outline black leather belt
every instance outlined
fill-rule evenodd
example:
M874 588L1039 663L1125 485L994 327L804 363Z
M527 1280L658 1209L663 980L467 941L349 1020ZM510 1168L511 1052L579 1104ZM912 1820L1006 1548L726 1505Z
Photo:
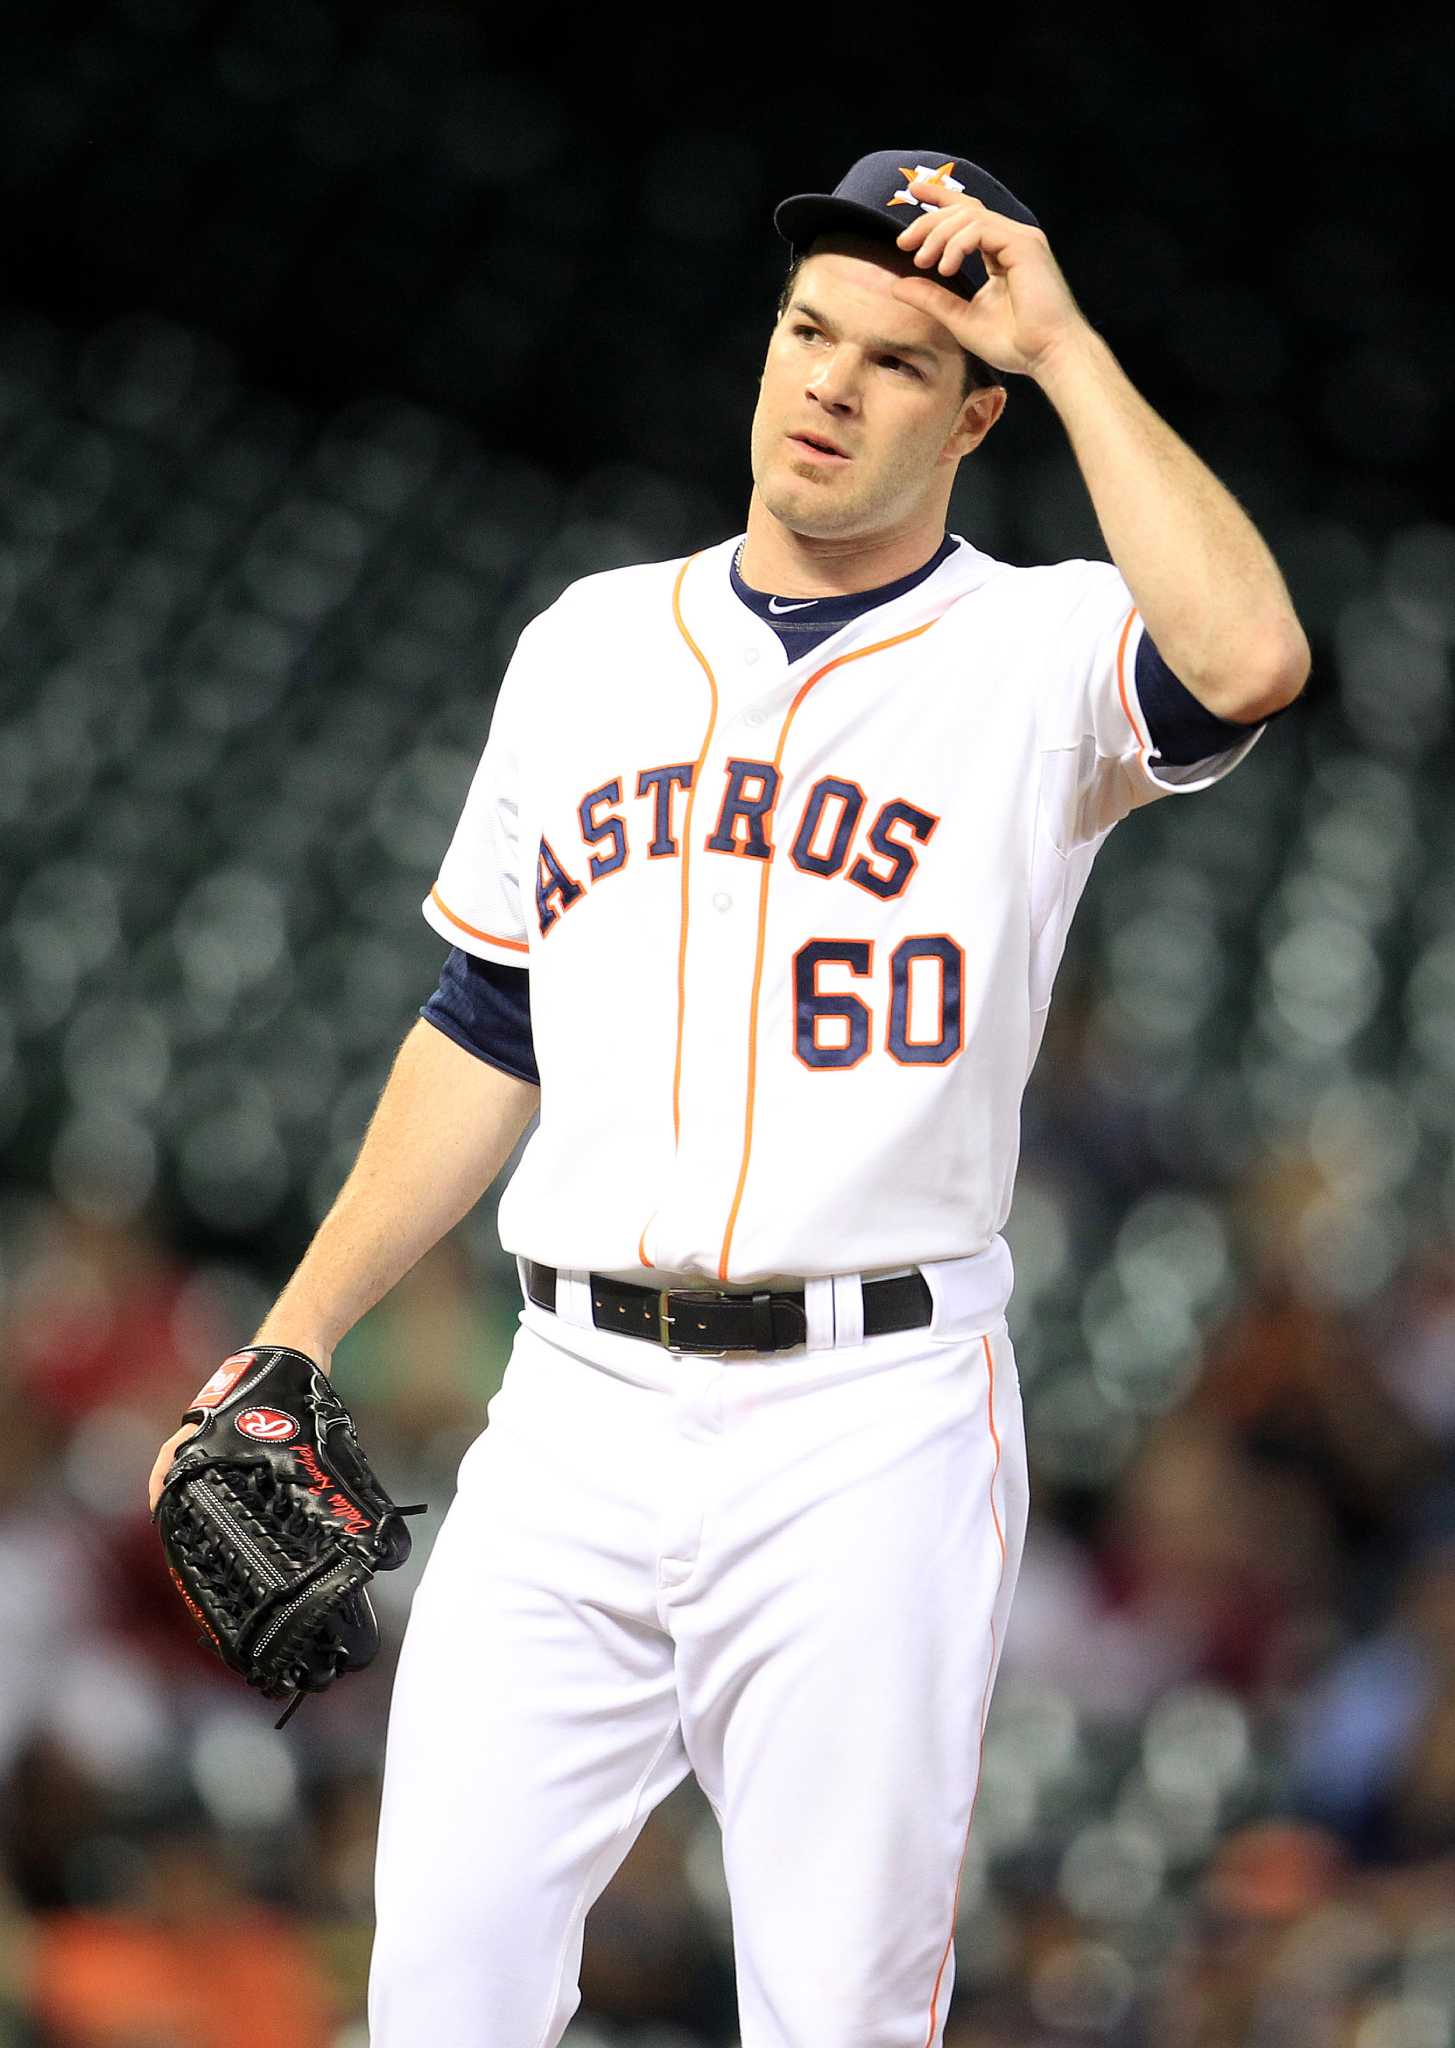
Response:
M780 1351L805 1344L808 1332L804 1293L794 1291L731 1294L704 1290L660 1291L591 1274L589 1280L594 1326L650 1341L681 1352ZM929 1325L933 1298L921 1272L862 1284L864 1336L868 1337ZM527 1296L539 1307L555 1312L557 1276L555 1269L529 1260L524 1262Z

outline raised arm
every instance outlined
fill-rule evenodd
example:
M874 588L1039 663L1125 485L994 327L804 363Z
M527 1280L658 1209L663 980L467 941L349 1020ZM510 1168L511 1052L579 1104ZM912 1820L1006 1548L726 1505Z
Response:
M252 1340L291 1347L314 1359L327 1371L338 1340L462 1218L495 1179L536 1107L540 1090L462 1049L430 1023L420 1020L401 1046L351 1172L292 1277ZM192 1432L189 1425L164 1443L149 1480L149 1505L154 1505L176 1446Z
M1255 722L1297 697L1309 674L1309 648L1278 567L1256 528L1230 493L1135 389L1105 342L1082 316L1041 230L999 215L968 195L945 201L944 189L918 181L909 188L934 209L918 215L897 239L927 275L896 280L895 294L941 321L966 348L1002 371L1027 375L1040 385L1065 427L1109 549L1164 661L1211 712L1230 721ZM979 251L988 272L986 284L968 301L935 282L933 274L953 275L971 250Z

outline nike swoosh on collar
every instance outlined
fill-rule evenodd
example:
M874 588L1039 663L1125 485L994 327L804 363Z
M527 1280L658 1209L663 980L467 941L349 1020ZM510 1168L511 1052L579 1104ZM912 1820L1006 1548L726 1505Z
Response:
M768 604L769 611L776 614L781 614L817 604L820 600L809 600L793 602L782 602L776 597L769 597Z

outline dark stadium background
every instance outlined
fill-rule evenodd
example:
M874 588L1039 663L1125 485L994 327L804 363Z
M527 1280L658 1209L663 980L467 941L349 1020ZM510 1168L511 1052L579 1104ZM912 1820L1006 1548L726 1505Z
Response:
M371 1840L391 1657L273 1734L270 1714L193 1646L140 1502L152 1453L212 1361L246 1334L332 1195L441 951L418 917L520 624L577 574L708 544L741 526L754 379L784 261L770 209L879 146L940 147L986 163L1039 212L1079 299L1140 386L1244 500L1283 562L1316 651L1310 690L1223 789L1131 819L1103 852L1073 935L1028 1109L1011 1245L1036 1507L962 1892L952 2046L1449 2048L1455 2009L1455 945L1448 241L1439 205L1455 34L1435 10L1326 14L1245 7L1171 23L1164 15L664 20L317 0L116 0L5 13L0 84L0 1791L0 2045L53 2048L362 2048ZM340 1381L395 1492L443 1507L507 1350L515 1301L489 1201L340 1351ZM729 1924L710 1819L690 1787L669 1802L592 1918L575 2048L734 2041ZM1052 416L1021 387L956 494L955 530L1016 562L1104 551ZM382 1603L396 1645L417 1564Z

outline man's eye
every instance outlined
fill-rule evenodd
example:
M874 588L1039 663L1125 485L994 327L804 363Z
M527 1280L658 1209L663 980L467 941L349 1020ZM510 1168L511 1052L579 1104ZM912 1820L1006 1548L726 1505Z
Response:
M898 371L902 371L912 377L918 377L919 373L916 367L903 359L892 356L887 356L881 359L885 367Z
M798 337L813 337L820 331L807 323L798 323L793 330Z

